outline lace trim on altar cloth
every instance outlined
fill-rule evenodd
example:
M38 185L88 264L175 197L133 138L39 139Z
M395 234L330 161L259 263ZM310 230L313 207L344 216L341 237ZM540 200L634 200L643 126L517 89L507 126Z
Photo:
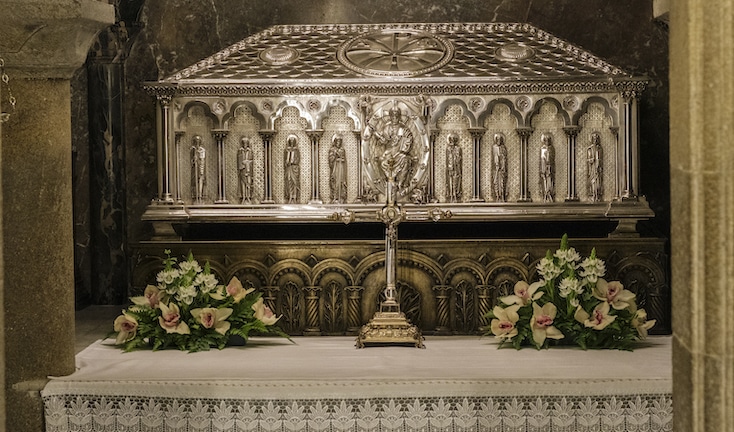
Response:
M270 432L314 431L333 432L541 432L672 431L672 399L670 394L637 394L624 396L555 396L435 397L341 398L275 400L186 398L65 395L53 395L43 397L47 432L86 431L133 432L141 431L190 432L221 432L225 431Z

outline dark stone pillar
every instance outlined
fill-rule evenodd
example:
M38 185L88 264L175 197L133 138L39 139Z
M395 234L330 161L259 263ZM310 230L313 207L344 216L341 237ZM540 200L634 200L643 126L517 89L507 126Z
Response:
M43 8L34 3L0 0L0 28L5 30L0 53L6 63L17 105L8 122L3 124L0 154L0 178L2 201L3 308L0 316L4 325L4 351L0 354L5 380L0 406L5 413L0 429L17 432L36 432L44 430L43 406L40 394L50 375L66 375L74 372L74 263L72 201L70 78L83 63L94 36L99 30L114 22L114 7L106 3L88 0L67 0L45 1Z

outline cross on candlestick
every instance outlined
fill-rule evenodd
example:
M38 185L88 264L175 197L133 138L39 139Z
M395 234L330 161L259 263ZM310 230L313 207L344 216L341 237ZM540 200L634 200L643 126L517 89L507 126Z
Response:
M419 348L426 348L423 344L423 337L419 328L411 324L400 310L400 305L396 298L396 269L397 263L396 254L398 235L397 227L400 222L406 219L406 213L397 202L396 191L396 175L395 162L393 158L387 158L382 164L387 179L386 186L386 205L377 212L377 219L386 224L385 235L385 267L386 275L385 300L381 302L379 310L370 321L362 327L356 341L356 347L361 348L369 346L404 345L413 345ZM426 218L436 221L444 217L450 217L452 213L434 208L426 212Z

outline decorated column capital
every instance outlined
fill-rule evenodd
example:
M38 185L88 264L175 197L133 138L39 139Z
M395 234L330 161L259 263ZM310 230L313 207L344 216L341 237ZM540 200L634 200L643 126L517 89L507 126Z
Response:
M579 126L573 125L575 126L567 126L563 127L563 130L568 137L577 137L581 129Z
M647 85L647 81L626 81L616 83L616 87L624 101L628 102L634 99L637 99L645 89Z
M115 9L113 5L98 0L0 0L0 27L3 31L0 40L0 54L5 60L8 73L15 78L42 79L69 79L86 60L90 45L99 31L115 22Z

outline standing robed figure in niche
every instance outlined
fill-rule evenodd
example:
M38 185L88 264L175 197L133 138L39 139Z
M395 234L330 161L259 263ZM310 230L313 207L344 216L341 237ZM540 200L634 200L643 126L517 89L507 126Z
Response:
M347 177L346 152L343 146L343 138L341 134L337 133L332 137L332 144L329 150L328 158L330 171L330 179L331 203L345 203L347 200Z
M240 189L241 203L244 204L250 204L252 199L253 177L253 152L251 148L249 137L242 137L240 143L240 147L238 150L237 164L238 168Z
M505 145L505 135L501 133L494 134L492 152L493 175L492 180L492 186L495 202L505 202L507 199L507 178L508 174L507 167L507 148Z
M598 132L593 132L590 136L590 143L587 149L587 167L589 194L591 201L597 202L601 200L602 196L603 159L602 148L600 142L600 136Z
M298 203L300 196L300 151L298 147L298 141L297 136L289 134L284 154L285 199L287 203Z
M459 137L455 134L450 134L448 137L448 145L446 151L446 174L447 196L449 202L460 202L462 193L461 183L462 181L462 151L459 145Z
M543 196L543 200L547 202L553 202L555 194L555 151L552 142L552 136L549 134L542 134L541 137L540 160L540 175L541 189Z
M203 144L203 140L201 136L195 135L192 140L191 153L192 190L192 199L198 203L204 200L205 196L206 182L206 149Z

